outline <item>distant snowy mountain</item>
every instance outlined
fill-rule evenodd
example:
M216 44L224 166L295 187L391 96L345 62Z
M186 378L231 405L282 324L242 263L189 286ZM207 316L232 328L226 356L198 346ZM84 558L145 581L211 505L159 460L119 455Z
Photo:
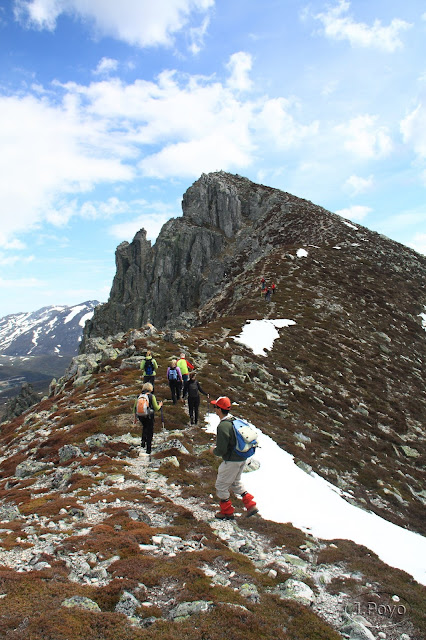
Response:
M77 354L85 322L92 317L94 309L99 303L98 301L88 301L74 306L48 306L33 312L13 314L0 318L0 354L10 356L16 356L20 357L46 355L68 356Z

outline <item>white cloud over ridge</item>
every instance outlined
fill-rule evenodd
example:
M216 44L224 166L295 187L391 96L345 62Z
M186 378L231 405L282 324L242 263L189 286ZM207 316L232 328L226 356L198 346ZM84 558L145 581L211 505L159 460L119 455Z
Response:
M109 36L138 47L163 46L172 46L174 35L185 27L192 13L204 13L215 4L213 0L149 0L85 0L14 0L15 18L29 27L54 31L58 17L62 14L73 15L93 25L96 33L103 36Z
M407 115L401 123L400 127L404 142L412 147L416 154L422 159L426 159L426 105L420 102L413 111Z
M419 253L425 255L426 255L426 233L419 233L415 234L408 246L409 246Z
M392 151L393 145L389 132L386 126L378 124L378 116L374 116L367 114L355 117L345 124L337 125L336 130L343 138L344 148L356 155L363 158L377 158L387 156Z
M300 144L304 137L316 135L318 123L300 124L293 113L294 105L288 100L264 97L241 96L240 88L249 86L250 57L239 52L229 66L231 81L220 82L214 77L191 76L171 71L162 72L155 81L137 80L129 84L114 77L84 85L73 83L54 83L48 91L37 90L33 95L0 96L0 134L3 152L0 157L0 208L6 215L0 234L0 246L10 242L16 233L26 231L46 221L58 226L66 224L72 217L84 215L108 218L115 205L110 200L104 208L82 210L76 199L103 184L128 183L139 176L162 178L198 177L200 173L218 170L234 170L250 166L265 140L271 148L287 150ZM238 66L241 72L236 80L235 70Z
M353 205L353 206L336 211L335 213L343 217L344 218L349 219L353 221L360 221L364 219L373 209L367 206L357 205Z
M356 175L352 175L345 181L345 188L349 190L352 196L358 195L367 191L372 187L373 183L373 177L371 174L368 178L364 178Z
M409 23L395 17L388 26L383 26L379 20L375 20L372 26L361 22L357 22L351 17L346 15L350 8L350 2L346 0L338 0L337 4L326 12L320 13L313 17L323 24L324 32L325 36L334 40L348 40L353 47L375 48L385 52L391 53L403 47L403 43L399 35L413 26Z

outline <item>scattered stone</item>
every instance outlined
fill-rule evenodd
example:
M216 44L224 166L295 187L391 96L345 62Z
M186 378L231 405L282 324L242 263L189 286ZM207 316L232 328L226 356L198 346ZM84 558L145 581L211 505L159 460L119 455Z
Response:
M369 629L365 625L360 622L356 620L351 620L343 625L340 629L340 632L351 640L375 640L375 637Z
M20 517L20 513L19 508L15 505L4 504L0 506L0 521L5 522L9 522L14 520Z
M109 438L108 436L102 433L97 433L99 434L92 435L85 439L85 442L89 448L100 448L104 447L107 442L108 442Z
M260 598L256 585L249 583L244 583L240 588L240 594L244 597L252 602L256 603L260 602Z
M32 406L40 401L40 395L36 393L30 383L24 382L17 396L11 399L6 406L3 417L3 421L6 422L13 420L15 417L19 416Z
M60 448L58 453L60 462L62 464L74 458L84 456L80 448L76 446L67 444Z
M314 593L310 587L304 583L293 579L287 579L285 583L280 583L274 591L276 593L283 599L290 599L295 600L307 606L311 605L315 598Z
M61 606L71 608L75 608L73 607L79 608L93 612L98 611L100 612L101 610L97 603L90 599L86 597L80 596L73 596L61 602Z
M64 489L69 483L73 474L72 470L68 469L58 469L54 474L51 483L52 489Z
M42 471L43 471L52 467L52 463L39 462L32 460L27 460L17 465L15 472L15 476L19 478L31 477Z
M120 599L115 608L116 612L125 614L127 616L134 616L136 610L141 604L139 600L131 593L127 591L125 591L121 594Z
M420 456L421 455L418 450L409 446L401 446L401 448L406 456L412 458L416 458Z
M192 615L205 612L209 610L213 605L212 601L207 601L199 600L201 601L185 602L181 603L171 610L169 615L172 620L180 620L188 618Z

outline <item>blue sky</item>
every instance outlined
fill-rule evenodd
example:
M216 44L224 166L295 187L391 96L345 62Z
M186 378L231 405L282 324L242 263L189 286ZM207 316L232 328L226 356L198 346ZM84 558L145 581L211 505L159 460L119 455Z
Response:
M226 170L303 197L426 254L426 6L423 0L311 0L62 0L4 0L0 2L0 316L54 304L74 304L90 299L107 300L115 270L115 247L144 226L153 241L165 220L181 215L181 195L203 172Z

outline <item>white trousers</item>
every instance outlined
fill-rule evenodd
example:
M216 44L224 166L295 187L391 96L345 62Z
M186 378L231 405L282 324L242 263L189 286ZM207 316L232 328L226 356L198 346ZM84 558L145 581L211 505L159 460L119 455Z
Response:
M224 501L230 497L230 491L240 495L246 491L241 481L241 477L246 461L223 461L219 467L215 486L216 488L217 496Z

